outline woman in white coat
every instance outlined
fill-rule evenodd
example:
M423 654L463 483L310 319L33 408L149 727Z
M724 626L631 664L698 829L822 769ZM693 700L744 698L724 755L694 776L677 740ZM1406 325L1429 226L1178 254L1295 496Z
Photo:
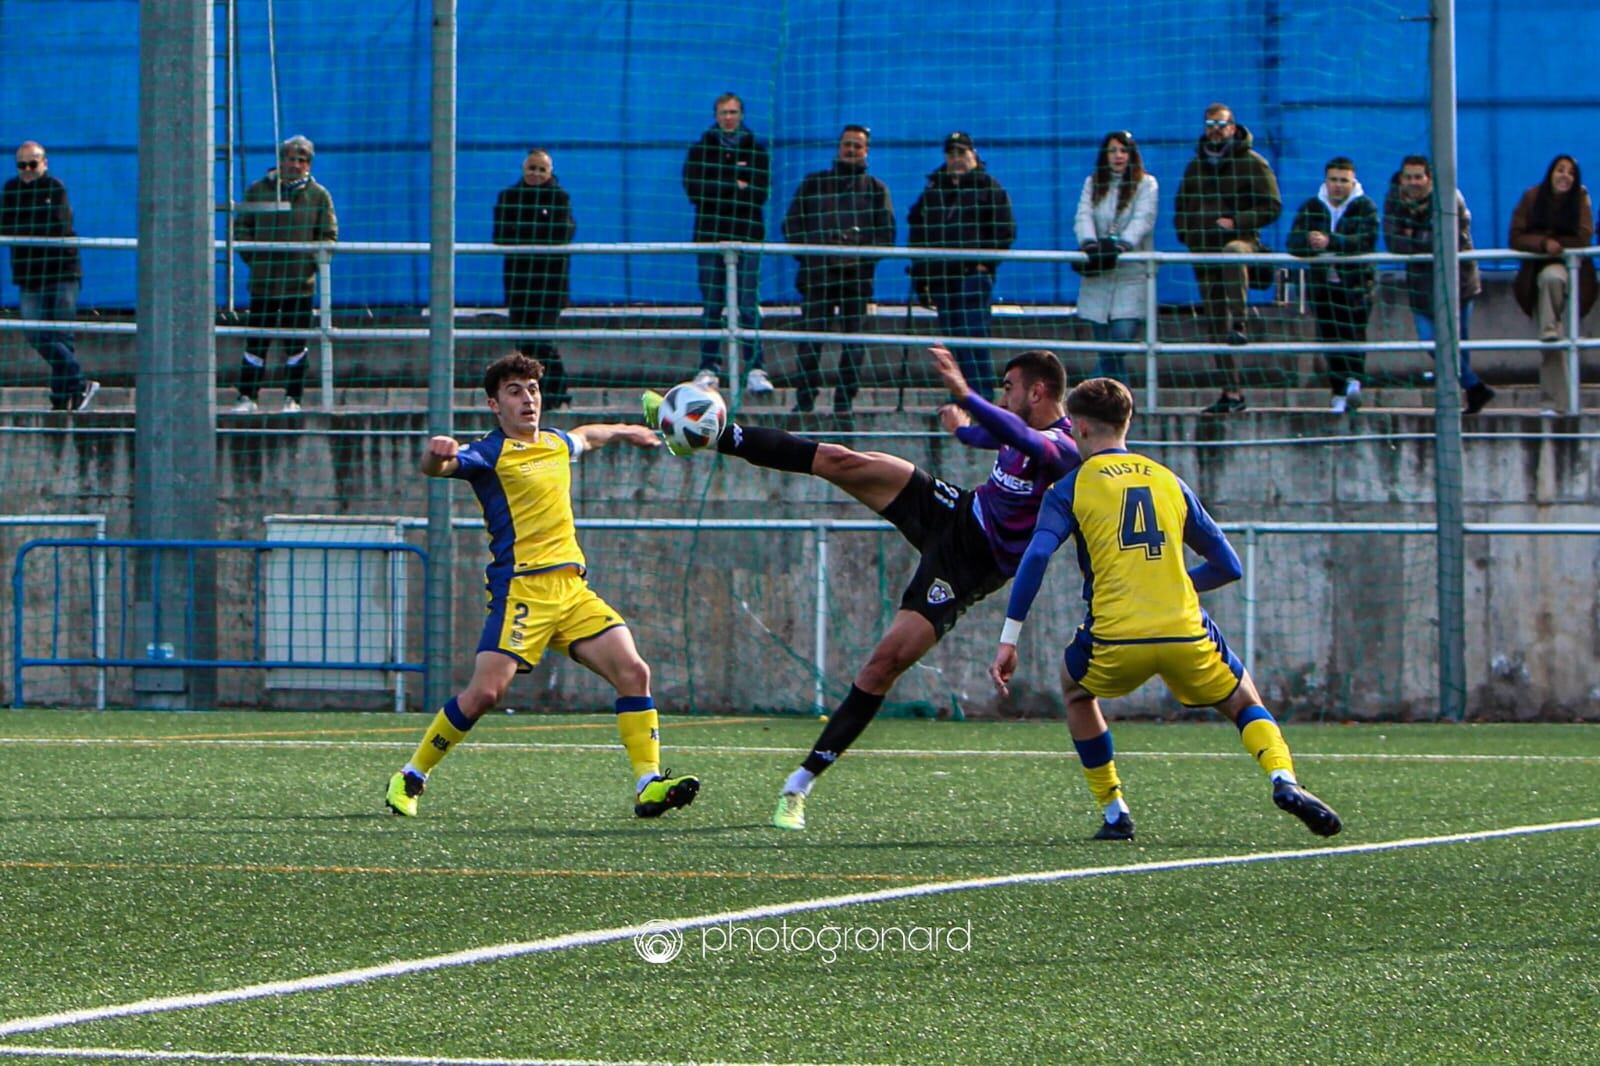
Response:
M1094 172L1085 179L1076 212L1075 236L1092 254L1085 270L1078 301L1078 316L1090 323L1094 340L1130 341L1136 338L1145 310L1145 264L1124 263L1114 257L1122 252L1152 250L1159 189L1155 178L1145 172L1139 149L1130 131L1112 131L1102 140ZM1096 374L1128 383L1122 352L1101 352L1097 358Z

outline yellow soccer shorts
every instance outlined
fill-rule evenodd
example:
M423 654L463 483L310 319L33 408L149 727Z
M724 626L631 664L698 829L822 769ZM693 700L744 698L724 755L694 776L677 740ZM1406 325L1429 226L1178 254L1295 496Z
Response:
M489 585L487 615L477 651L496 651L519 661L518 672L528 672L548 648L565 653L572 645L627 623L619 614L589 587L581 571L570 566L513 577L501 588Z
M1133 692L1151 677L1159 675L1182 705L1198 707L1216 705L1229 699L1244 674L1244 668L1208 615L1203 618L1206 633L1193 639L1165 638L1140 641L1106 641L1096 638L1082 625L1064 652L1064 662L1069 676L1090 694L1100 698L1117 698Z

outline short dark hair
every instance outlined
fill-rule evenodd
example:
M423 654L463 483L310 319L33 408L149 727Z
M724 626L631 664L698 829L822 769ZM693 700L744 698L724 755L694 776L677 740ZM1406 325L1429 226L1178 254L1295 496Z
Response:
M1042 382L1051 396L1058 399L1066 392L1066 373L1057 356L1049 350L1037 349L1022 352L1010 360L1005 366L1005 372L1016 368L1022 376L1025 384L1030 385L1034 382Z
M493 398L497 397L499 387L508 379L528 379L536 382L542 379L545 369L543 364L538 360L525 355L519 351L512 351L493 362L487 367L484 377L484 390L488 397Z
M723 93L716 97L713 107L714 113L725 103L732 101L739 104L741 111L745 108L741 97L735 93L730 91Z
M1355 173L1357 168L1354 163L1349 157L1343 156L1337 156L1332 158L1326 163L1324 168L1325 172L1332 169L1345 169Z
M869 128L863 125L857 124L847 124L843 128L840 135L842 140L843 135L852 132L861 134L870 144L871 132Z
M1411 154L1404 157L1401 162L1401 169L1407 166L1421 166L1431 181L1433 175L1431 162L1428 156L1419 154Z
M1098 377L1086 380L1077 385L1067 397L1067 411L1071 417L1092 420L1116 429L1125 428L1131 421L1134 410L1133 396L1127 386L1112 378Z
M1226 111L1229 116L1230 120L1234 118L1234 113L1232 108L1228 105L1219 101L1215 101L1207 105L1204 114L1208 118Z

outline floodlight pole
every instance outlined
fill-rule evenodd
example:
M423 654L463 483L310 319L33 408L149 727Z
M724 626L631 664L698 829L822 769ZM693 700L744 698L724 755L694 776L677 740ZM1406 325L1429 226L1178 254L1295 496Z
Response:
M180 541L209 540L216 536L214 182L213 18L210 5L141 0L139 11L137 354L133 533L137 538ZM140 631L134 641L156 660L168 644L177 658L214 659L217 645L216 571L213 552L196 552L187 589L183 580L161 582L158 557L150 551L140 556L135 595ZM208 710L216 704L216 677L211 669L135 669L134 690L141 707ZM154 619L176 620L156 630ZM169 565L183 556L167 554Z
M454 287L457 21L456 0L433 0L430 172L430 290L428 419L430 435L454 435L453 418L454 356ZM428 478L428 520L427 543L429 586L425 607L427 677L424 688L425 710L440 708L451 693L451 611L453 600L453 485L449 479Z
M1460 354L1459 225L1457 162L1454 0L1431 0L1431 149L1434 178L1432 225L1434 259L1432 305L1435 332L1435 381L1436 445L1435 466L1439 716L1450 721L1464 718L1466 690L1464 659L1464 587L1465 581L1460 386L1458 368Z

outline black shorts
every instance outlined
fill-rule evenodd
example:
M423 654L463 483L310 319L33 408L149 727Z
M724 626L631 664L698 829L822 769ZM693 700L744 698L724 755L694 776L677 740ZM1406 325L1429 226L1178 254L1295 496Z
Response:
M900 608L923 615L933 626L940 639L967 608L1003 586L1008 579L996 565L990 545L973 511L973 494L936 478L917 468L908 485L882 513L921 554L918 567L901 598Z

